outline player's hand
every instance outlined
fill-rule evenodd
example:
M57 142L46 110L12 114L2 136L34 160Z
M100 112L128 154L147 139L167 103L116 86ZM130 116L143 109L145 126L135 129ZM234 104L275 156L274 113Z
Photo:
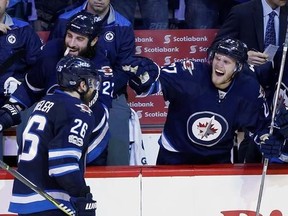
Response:
M12 126L17 125L21 122L21 118L20 113L21 109L18 104L7 103L7 104L0 108L0 132L1 132L6 129L11 127Z
M12 29L7 25L3 23L0 23L0 32L5 33L3 34L7 34L7 31Z
M279 131L287 140L288 136L288 111L285 106L284 104L280 106L278 112L276 114L275 118L275 122L276 126L280 127L279 128Z
M247 62L252 65L259 66L257 65L261 65L267 62L268 58L268 55L261 52L251 50L246 54L248 54L248 58Z
M145 57L135 56L130 58L129 58L125 64L122 67L123 70L132 74L131 79L130 77L129 83L130 87L135 90L137 94L140 94L144 92L157 80L158 80L160 73L160 69L158 65L153 61L150 59Z
M96 202L97 201L93 200L92 195L93 194L89 193L85 196L87 197L71 197L70 201L72 205L75 210L76 211L75 216L96 216Z
M263 154L264 157L267 158L272 159L270 158L275 158L279 157L279 156L281 152L282 147L284 143L284 139L279 136L273 135L269 135L271 136L264 137L266 138L262 140L261 144L260 149Z

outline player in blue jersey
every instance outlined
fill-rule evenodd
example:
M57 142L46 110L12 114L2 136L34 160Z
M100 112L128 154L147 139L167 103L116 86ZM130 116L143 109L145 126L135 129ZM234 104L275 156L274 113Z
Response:
M247 46L239 40L235 40L231 38L227 38L222 40L216 45L209 50L209 63L194 62L189 60L184 60L159 69L155 63L148 59L135 58L123 68L136 74L135 78L129 85L134 85L134 89L138 88L137 92L145 95L162 91L165 100L170 102L168 110L168 114L161 137L158 142L160 147L157 159L157 164L161 165L170 164L200 164L231 163L231 153L234 143L235 130L244 127L255 134L255 141L260 142L260 137L267 132L270 117L268 108L263 90L254 75L246 65L247 55Z
M8 0L1 0L0 3L0 106L2 106L7 99L7 96L12 93L23 79L27 71L36 61L39 55L41 45L42 45L41 41L38 35L28 23L18 19L10 16L5 12L9 2Z
M96 203L92 198L90 191L90 187L86 184L84 176L85 166L85 159L89 146L89 138L94 128L94 112L83 102L88 101L94 96L94 92L98 90L100 82L98 77L97 70L90 60L80 57L66 56L61 59L57 65L57 75L59 87L53 94L47 95L38 102L31 114L28 122L23 133L23 140L19 147L18 171L28 179L59 202L75 210L77 216L95 216ZM32 215L43 216L66 215L49 201L45 199L15 178L13 186L12 197L9 208L10 212L18 213L18 215ZM92 208L86 208L87 204Z
M110 116L109 121L111 136L108 147L108 154L107 165L129 165L129 147L130 143L129 136L129 119L131 115L131 112L127 102L127 85L129 78L129 74L123 72L122 67L123 63L130 57L135 54L135 39L133 27L131 23L126 18L116 11L110 3L110 0L86 0L81 6L66 12L60 15L57 20L54 27L51 31L49 38L60 38L64 36L65 32L64 27L72 15L80 11L87 11L91 13L102 22L103 31L97 43L97 47L101 47L105 52L111 64L113 71L115 82L113 94L112 107L109 112Z
M84 11L72 17L67 26L67 30L65 39L57 39L49 41L44 47L38 60L26 76L24 81L10 97L9 103L5 104L0 110L0 124L5 129L17 124L21 121L19 111L29 108L37 101L46 94L52 92L57 84L55 67L58 61L64 56L64 51L68 55L79 55L87 57L93 60L95 66L100 69L99 74L102 80L99 95L95 95L96 101L91 108L97 115L95 116L96 124L96 128L93 132L91 139L91 152L87 158L89 163L102 154L104 158L98 161L99 165L106 165L107 146L109 138L108 123L108 109L111 105L113 86L113 75L109 66L109 62L101 53L100 49L95 49L98 37L101 31L101 27L97 26L97 23L92 15ZM17 128L21 135L21 125L25 127L28 115L22 115L22 123Z

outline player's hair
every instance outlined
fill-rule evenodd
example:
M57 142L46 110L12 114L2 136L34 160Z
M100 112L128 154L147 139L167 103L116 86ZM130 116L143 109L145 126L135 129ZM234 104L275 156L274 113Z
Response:
M236 68L235 72L239 72L241 69L243 64L247 61L248 57L248 49L247 45L243 42L237 39L234 39L229 37L221 40L217 43L211 46L208 50L208 61L211 63L215 55L215 53L220 53L228 56L236 60Z

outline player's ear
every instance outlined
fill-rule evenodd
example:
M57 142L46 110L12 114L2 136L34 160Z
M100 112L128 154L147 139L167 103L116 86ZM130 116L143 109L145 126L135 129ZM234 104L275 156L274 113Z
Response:
M90 46L92 47L97 43L98 39L98 37L96 37L91 41Z
M78 88L79 91L80 89L80 92L85 92L87 90L88 86L87 86L85 81L84 80L80 82Z

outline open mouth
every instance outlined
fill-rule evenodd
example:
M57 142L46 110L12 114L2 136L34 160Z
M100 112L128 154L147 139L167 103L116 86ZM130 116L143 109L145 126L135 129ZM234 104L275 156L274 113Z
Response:
M224 74L224 72L218 69L215 69L215 74L218 76L223 76Z

